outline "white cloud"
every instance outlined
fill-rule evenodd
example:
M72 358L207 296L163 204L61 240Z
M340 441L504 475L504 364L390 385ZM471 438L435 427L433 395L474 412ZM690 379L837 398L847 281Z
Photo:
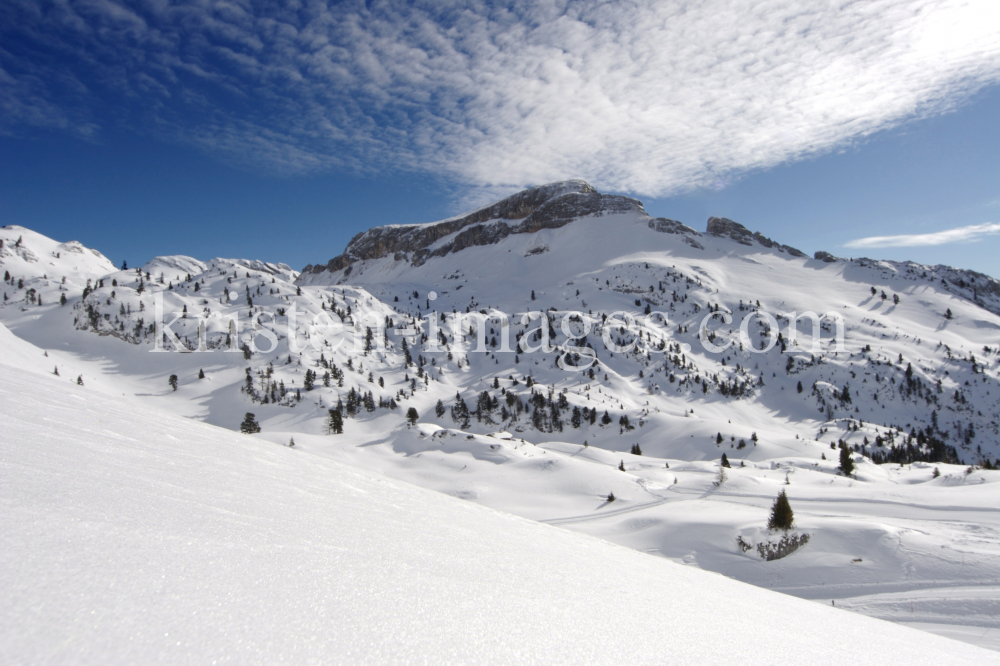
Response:
M492 4L464 2L301 3L285 9L257 9L251 4L201 2L120 6L111 0L58 3L43 11L27 0L12 2L0 17L18 42L72 56L69 68L82 80L99 81L115 104L129 105L122 115L146 117L146 128L199 145L222 158L287 172L343 168L380 171L397 168L430 172L468 189L496 192L569 177L585 178L601 189L661 196L711 184L732 175L819 154L917 116L944 112L1000 77L1000 4L993 0L881 0L841 3L771 0L748 7L742 0L661 3L548 0ZM2 60L7 72L30 71L33 81L46 80L35 61L18 69L16 48ZM32 93L41 105L64 101L58 88ZM0 117L0 126L33 117L23 108L15 119ZM66 59L54 61L51 70L66 71ZM77 108L66 117L85 118Z
M854 248L875 248L898 247L933 246L964 241L970 241L989 235L1000 234L1000 224L994 223L984 223L986 224L973 225L937 232L924 234L867 237L846 242L843 247Z

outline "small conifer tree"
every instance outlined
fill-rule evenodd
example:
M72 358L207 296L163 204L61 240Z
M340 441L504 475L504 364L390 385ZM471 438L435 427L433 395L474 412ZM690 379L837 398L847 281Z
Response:
M340 409L328 409L328 423L327 427L328 433L332 435L343 434L343 417Z
M418 421L419 415L417 411L414 407L410 407L406 413L406 418L412 426Z
M727 468L731 468L731 465L726 454L724 453L723 452L721 459L721 466Z
M773 503L767 527L772 530L782 530L786 531L793 526L794 516L786 493L783 489Z
M175 392L178 388L178 376L175 374L171 374L168 379L168 384Z
M850 451L846 446L840 449L840 471L846 476L850 476L854 470L854 462Z
M616 498L613 492L610 492L606 499L606 500L609 503L613 502L617 499Z
M247 412L245 415L244 419L240 425L240 431L245 434L250 434L259 433L261 429L255 418L255 414Z
M203 370L204 369L199 369L198 379L205 379L205 374Z
M627 470L625 470L623 460L621 460L618 469L623 472Z

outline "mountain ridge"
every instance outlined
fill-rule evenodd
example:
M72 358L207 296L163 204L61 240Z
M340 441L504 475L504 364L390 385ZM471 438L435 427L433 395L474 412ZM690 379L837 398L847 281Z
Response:
M263 439L342 461L514 514L550 522L765 587L776 585L767 572L781 571L783 592L828 600L865 597L859 610L897 620L992 626L990 594L981 583L997 579L996 539L974 530L996 512L994 460L1000 456L1000 354L995 346L1000 318L953 291L952 274L884 262L803 258L753 240L748 245L633 211L507 236L493 243L431 257L419 266L390 256L353 262L354 271L299 275L265 262L162 257L126 271L75 260L96 254L55 251L58 242L21 231L0 230L6 245L17 241L51 263L27 262L18 253L2 259L9 272L0 319L15 335L39 348L18 358L55 382L135 399L210 424L238 430L246 412L256 415ZM775 564L734 546L766 542L767 506L788 485L800 535L811 536L808 545ZM837 348L832 318L790 333L788 313L812 311L844 317L843 349ZM932 595L927 587L940 580L958 581L969 589ZM344 434L329 435L329 410L342 405ZM838 471L845 454L856 467L851 477ZM502 313L506 313L511 351L504 350ZM633 314L634 324L615 318L614 312ZM668 318L646 320L647 308ZM719 467L724 452L732 468Z

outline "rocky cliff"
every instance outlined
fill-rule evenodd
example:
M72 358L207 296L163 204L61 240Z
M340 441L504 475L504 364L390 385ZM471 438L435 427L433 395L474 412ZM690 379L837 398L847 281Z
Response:
M494 244L511 235L561 227L581 217L636 213L648 218L641 202L625 196L601 194L583 180L569 180L528 189L466 215L428 224L379 226L358 234L348 244L344 252L325 264L309 265L303 269L303 275L344 270L347 276L354 262L390 256L399 261L408 261L414 266L420 266L432 257L446 255L469 247ZM797 257L807 256L795 248L780 244L729 219L713 217L708 220L706 235L730 239L743 245L751 246L755 244ZM664 218L649 218L649 227L657 232L682 235L686 243L698 249L704 249L695 238L703 235L677 221Z
M525 190L464 216L429 224L376 227L355 236L349 243L343 254L324 264L307 266L302 270L305 274L342 270L358 260L375 259L391 255L401 260L406 258L415 266L422 265L429 257L442 256L471 246L493 244L512 234L536 232L541 229L561 227L580 217L636 212L645 214L640 201L622 196L601 194L584 181L574 180L550 184Z
M756 242L765 247L776 249L780 252L786 252L795 257L807 257L804 253L792 247L777 243L757 232L751 232L742 225L726 218L710 217L707 224L707 235L731 239L743 245L751 246Z

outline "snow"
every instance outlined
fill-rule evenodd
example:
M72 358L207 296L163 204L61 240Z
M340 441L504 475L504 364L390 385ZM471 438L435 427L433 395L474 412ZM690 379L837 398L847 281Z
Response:
M0 552L0 586L6 599L0 611L0 652L7 663L426 663L626 663L630 661L792 663L852 664L897 661L909 664L1000 663L1000 655L918 631L756 588L582 535L528 521L254 437L245 436L7 366L0 366L0 410L3 416L0 496L5 547Z
M135 413L166 411L200 421L184 425L236 429L246 411L255 413L271 446L296 440L295 454L322 470L354 468L395 487L407 482L488 508L612 542L691 570L706 570L791 595L994 647L1000 623L992 608L1000 599L1000 473L968 466L1000 457L1000 362L996 334L1000 324L987 291L958 286L954 269L862 260L827 263L703 236L704 250L688 246L680 235L654 232L640 215L607 215L430 259L419 268L391 258L356 263L351 273L299 275L286 266L250 260L163 258L164 283L101 262L93 252L64 252L47 267L5 254L0 261L14 275L0 317L0 361L29 369L75 396L80 375L87 394L114 396ZM420 314L495 308L513 314L527 310L640 311L634 300L670 314L670 352L608 354L600 340L601 328L589 335L601 361L593 379L555 367L553 355L458 351L468 331L446 332L452 356L418 350L412 319ZM826 330L815 355L807 322L799 326L798 346L757 355L735 347L722 354L707 353L696 335L710 305L733 311L733 325L711 324L720 339L737 336L739 320L759 301L764 312L842 312L846 326L845 352L833 353ZM290 317L263 320L277 334L278 348L251 356L225 352L226 318L207 319L209 352L152 354L154 296L163 298L167 313L186 307L191 316L172 327L194 347L199 313L239 315L238 342L251 341L249 294L255 311L297 308L300 351L289 351ZM449 413L458 392L472 409L483 390L504 403L507 393L526 403L534 390L545 396L566 396L562 430L534 426L528 411L511 420L456 422ZM932 412L939 414L938 432L965 463L873 464L876 437L902 444L910 431L931 428ZM737 536L754 543L779 537L764 530L771 501L786 489L806 545L784 559L768 562L737 547ZM399 405L349 417L342 437L325 435L326 412L353 388ZM349 353L354 334L388 317L392 320L387 346L365 355ZM38 257L51 256L60 243L26 230L2 230ZM308 368L324 374L319 355L344 377L296 397ZM242 391L248 366L258 393L266 382L283 383L287 393L264 405ZM572 406L608 410L612 425L569 426ZM839 475L836 441L858 446L854 478ZM342 328L324 330L310 322L334 308L344 314ZM721 382L737 379L751 388L740 398L720 394ZM906 365L927 389L920 397L904 392ZM34 280L45 304L32 304L16 282ZM722 452L733 464L723 485L715 486ZM402 416L411 405L421 414L417 427L407 429ZM416 364L405 366L401 346L405 333ZM847 383L855 399L847 405L833 397ZM628 415L634 430L616 428L620 415ZM166 384L171 373L181 378L177 392ZM421 355L427 380L415 378ZM750 335L759 343L764 331L754 324ZM439 399L447 410L439 419L433 410ZM89 279L94 288L84 301L81 292ZM211 428L212 441L232 435ZM566 340L556 319L557 343ZM890 298L872 297L873 286ZM644 455L628 453L638 443Z

